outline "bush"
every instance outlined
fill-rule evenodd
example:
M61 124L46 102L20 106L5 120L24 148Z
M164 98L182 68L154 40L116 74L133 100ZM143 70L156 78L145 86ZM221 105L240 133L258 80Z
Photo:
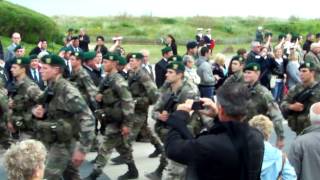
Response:
M59 32L58 26L51 18L21 6L13 4L9 2L5 1L0 1L0 33L1 35L10 37L13 32L20 32L24 41L29 43L33 43L37 42L41 38L46 38L50 42L62 43L62 36Z

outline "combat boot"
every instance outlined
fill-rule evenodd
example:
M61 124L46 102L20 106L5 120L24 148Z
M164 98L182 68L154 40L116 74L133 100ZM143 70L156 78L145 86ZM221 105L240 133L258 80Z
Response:
M163 148L160 144L156 144L158 145L155 145L155 149L156 147L155 151L148 156L150 158L154 158L159 156L157 155L159 155L163 152Z
M111 161L112 161L114 165L118 165L125 164L125 160L123 159L121 155L120 155L116 157L111 159Z
M82 180L95 180L102 174L102 170L99 168L94 168L92 172L91 172L89 176L86 177Z
M133 179L138 178L139 174L135 164L134 162L130 163L127 163L128 167L128 171L124 174L118 177L118 180L122 180Z
M153 172L147 174L144 176L151 180L161 180L162 178L163 171L165 167L164 167L160 165L159 165L157 169Z

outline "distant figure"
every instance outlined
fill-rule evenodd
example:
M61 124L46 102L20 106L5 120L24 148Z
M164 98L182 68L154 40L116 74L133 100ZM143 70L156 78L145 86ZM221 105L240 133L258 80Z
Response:
M105 45L105 40L103 36L100 35L96 37L96 47L95 45L94 51L96 51L96 53L100 52L103 54L101 55L106 55L108 53L108 49Z
M166 39L166 44L169 48L170 46L173 52L173 55L177 55L177 47L175 38L171 35L169 34Z
M158 62L156 63L155 68L156 80L156 84L158 88L161 88L164 82L165 82L166 76L165 76L167 72L167 65L169 64L168 59L169 58L173 55L172 49L170 47L166 47L161 50L163 58Z
M203 39L203 28L197 28L196 39L197 43L199 44Z
M48 47L47 42L47 40L45 39L40 39L38 42L38 43L37 47L36 47L30 51L29 55L38 55L39 53L44 51L47 52L47 45Z
M298 180L317 180L320 176L320 149L319 145L320 141L320 103L318 102L310 107L309 115L310 119L311 125L302 131L302 132L291 145L288 157L289 157L289 160L294 167L297 174Z
M45 147L40 141L32 140L28 140L22 141L12 145L6 152L4 156L4 163L7 173L9 180L42 180L44 175L45 163L47 152Z
M255 41L257 41L261 43L263 42L263 38L264 36L263 31L263 27L262 26L258 26L258 27L256 31L256 36Z
M86 33L84 28L82 28L80 29L79 38L79 47L85 52L89 51L89 48L90 38Z
M14 57L15 57L15 53L14 48L15 50L16 46L20 44L21 40L21 38L20 33L16 32L12 34L11 41L12 39L12 43L11 45L7 47L7 53L6 53L4 58L5 62L7 62Z
M212 37L211 33L211 29L209 27L206 31L206 34L203 36L204 42L209 49L210 49L211 54L212 56L212 52L215 46L215 41Z
M306 40L303 46L303 48L304 54L308 53L310 51L310 47L313 42L314 36L312 33L308 33L306 37Z

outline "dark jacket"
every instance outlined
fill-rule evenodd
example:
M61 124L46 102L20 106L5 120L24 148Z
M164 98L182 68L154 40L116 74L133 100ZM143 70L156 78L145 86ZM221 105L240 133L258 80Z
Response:
M45 89L45 85L43 80L42 79L40 72L38 70L39 75L38 73L39 79L37 80L35 79L32 73L31 69L30 67L27 71L27 73L26 73L28 77L32 80L38 85L41 90L44 90Z
M156 80L156 84L159 89L163 84L165 82L166 76L165 77L167 70L166 70L168 63L166 60L162 59L157 63L156 62L155 68Z
M101 45L100 47L100 45L96 45L94 49L95 52L101 52L103 56L104 55L108 53L108 49L105 45Z
M98 87L102 79L102 73L104 73L100 70L101 71L94 69L93 69L87 66L83 65L83 67L88 73L92 79L95 85L96 86Z
M190 115L188 113L181 111L175 111L168 119L167 124L172 127L167 137L167 140L165 144L166 153L169 158L180 163L187 165L193 168L197 177L196 179L203 180L259 180L262 165L264 149L264 139L262 134L257 129L251 128L248 124L235 121L231 121L223 123L219 122L214 125L207 133L193 139L187 128L185 119Z
M220 67L219 64L215 63L212 66L212 74L214 75L218 75L220 78L216 83L214 86L215 86L215 90L217 90L224 82L226 78L226 76L225 76L223 71Z
M86 35L80 36L79 34L79 47L85 52L89 51L90 36L89 38L89 36L85 34ZM83 37L83 40L80 40L81 37Z

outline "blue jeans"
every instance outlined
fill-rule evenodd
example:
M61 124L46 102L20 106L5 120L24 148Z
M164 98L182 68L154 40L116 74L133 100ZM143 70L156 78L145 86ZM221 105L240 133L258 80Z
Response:
M200 96L203 97L211 98L213 97L214 87L212 86L203 86L199 85Z
M272 94L275 101L280 102L281 102L283 94L284 82L276 82L276 83L275 87L271 89Z

